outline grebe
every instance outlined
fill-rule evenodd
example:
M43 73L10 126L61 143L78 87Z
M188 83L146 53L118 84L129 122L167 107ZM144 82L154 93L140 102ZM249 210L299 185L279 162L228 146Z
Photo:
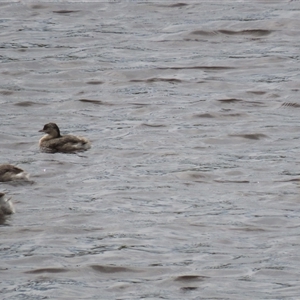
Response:
M29 181L29 174L20 168L17 167L9 164L3 164L1 165L0 166L0 182L15 181Z
M10 198L8 199L6 198L4 193L0 193L0 224L4 224L6 220L7 215L11 215L12 214L15 212L14 207L12 203Z
M38 132L44 132L47 134L39 140L39 145L41 150L45 152L49 152L56 153L54 152L72 153L80 151L84 151L91 148L91 144L89 140L83 137L71 135L67 135L61 136L60 131L58 127L55 123L49 123L45 125L44 124L44 128Z

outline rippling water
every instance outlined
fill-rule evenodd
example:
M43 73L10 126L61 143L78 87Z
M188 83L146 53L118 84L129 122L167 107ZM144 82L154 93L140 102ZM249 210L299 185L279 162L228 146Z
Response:
M298 299L300 293L299 232L300 221L299 172L299 49L300 1L160 1L116 1L96 3L52 3L28 4L24 2L0 3L0 105L0 133L1 163L12 163L30 172L34 183L21 185L1 184L0 191L12 196L17 212L1 227L0 288L2 299ZM62 132L85 136L92 141L92 149L79 155L40 153L37 144L43 124L56 121Z

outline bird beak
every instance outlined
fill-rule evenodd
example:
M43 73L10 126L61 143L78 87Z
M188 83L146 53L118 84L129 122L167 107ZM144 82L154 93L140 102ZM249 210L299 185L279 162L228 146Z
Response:
M39 132L44 132L43 128L42 130L37 131Z

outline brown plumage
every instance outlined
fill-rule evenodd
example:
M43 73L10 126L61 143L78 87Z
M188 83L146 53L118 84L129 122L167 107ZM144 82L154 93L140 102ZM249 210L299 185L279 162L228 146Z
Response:
M41 150L45 152L49 152L53 153L57 152L70 153L88 150L91 146L91 144L87 138L71 135L67 135L61 136L60 131L58 127L55 123L49 123L45 125L44 124L44 128L38 132L44 132L47 134L39 140L39 145Z
M20 168L17 167L9 164L4 164L0 165L0 182L15 181L20 181L24 180L25 181L29 181L29 174Z

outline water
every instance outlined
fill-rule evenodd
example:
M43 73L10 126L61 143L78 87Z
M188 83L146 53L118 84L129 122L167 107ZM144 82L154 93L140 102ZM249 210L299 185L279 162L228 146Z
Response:
M299 299L299 228L300 224L299 171L299 49L300 1L245 1L161 2L113 1L97 3L50 3L28 4L21 2L1 3L0 8L0 70L1 120L0 135L1 163L12 163L28 171L35 183L21 185L1 184L0 190L13 198L17 213L1 226L0 287L2 299ZM48 122L57 122L63 134L83 135L91 140L93 149L79 154L40 153L37 143L41 135L38 131Z

